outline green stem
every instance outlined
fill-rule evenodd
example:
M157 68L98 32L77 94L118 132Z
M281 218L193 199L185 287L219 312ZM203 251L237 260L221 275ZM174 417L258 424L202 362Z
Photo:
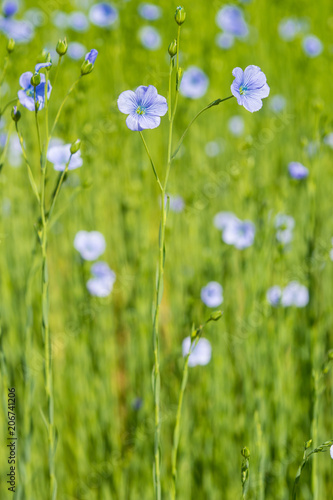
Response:
M34 94L35 112L35 119L37 134L38 137L39 153L41 157L42 151L41 141L40 132L38 118L38 111L36 97L36 87L34 87Z
M65 177L68 171L68 169L72 156L72 154L71 154L68 162L67 163L65 168L61 173L58 179L58 180L54 193L49 211L47 215L47 219L49 222L52 213L59 194L61 188Z
M16 103L18 99L17 97L15 98L14 98L8 102L6 104L2 110L0 112L0 119L1 117L7 108L12 104Z
M65 97L60 106L58 111L51 129L51 133L50 135L52 136L59 119L61 112L68 98L72 92L79 81L81 77L81 74L80 76L72 85L68 91Z
M176 149L172 155L171 159L175 158L179 150L188 131L192 125L200 115L210 108L230 99L234 97L233 95L223 99L219 99L215 100L209 104L196 114L187 127L181 137L176 148Z
M54 88L58 77L60 65L61 63L62 56L59 55L58 61L55 74L53 81L53 88Z
M28 177L34 194L36 198L38 203L40 204L40 198L38 190L32 171L31 167L28 160L26 152L24 146L23 139L20 133L19 134L18 125L16 121L15 125L16 129L20 143L23 156L27 167Z
M163 188L157 173L157 171L151 156L145 140L141 131L140 132L140 136L144 145L145 149L151 164L153 171L155 177L159 187L162 192L163 190Z

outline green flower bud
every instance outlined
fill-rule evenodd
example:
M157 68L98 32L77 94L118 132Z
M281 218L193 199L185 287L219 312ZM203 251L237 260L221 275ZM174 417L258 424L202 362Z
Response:
M12 107L11 116L14 122L18 122L19 121L21 117L21 113L20 112L17 108L17 106Z
M180 67L177 72L176 77L176 89L179 90L179 89L183 75L183 71L184 72L182 68Z
M250 456L250 452L248 448L246 447L244 447L241 451L242 456L246 459L248 459Z
M56 47L56 52L60 55L58 56L62 56L66 54L68 47L67 39L65 37L64 40L59 39L59 40Z
M305 441L304 448L305 450L311 447L312 443L312 439L308 440L306 443Z
M171 58L172 58L176 55L177 51L177 41L175 38L170 44L168 48L168 52Z
M35 73L31 78L31 85L35 87L36 87L40 84L41 80L41 77L39 73Z
M72 155L79 151L79 150L81 146L81 141L82 140L78 139L76 141L72 143L70 148L70 152Z
M211 314L210 318L211 320L216 321L220 319L223 313L220 311L215 311Z
M93 68L93 64L87 60L86 60L82 63L81 68L81 75L83 76L88 74L92 72Z
M7 45L7 51L9 54L13 52L15 47L15 40L11 38L11 39L8 40Z
M182 6L178 6L175 13L175 19L178 25L182 25L184 22L186 17L186 13L184 8Z

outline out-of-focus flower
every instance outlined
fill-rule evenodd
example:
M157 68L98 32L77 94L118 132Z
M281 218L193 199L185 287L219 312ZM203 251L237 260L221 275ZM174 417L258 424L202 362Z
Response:
M121 112L129 115L126 120L127 127L134 131L141 131L145 129L153 129L159 126L161 121L160 117L166 115L168 108L166 99L162 96L158 95L157 90L154 86L150 85L151 86L139 86L135 92L129 90L121 93L118 99L118 107Z
M221 8L218 12L216 16L216 22L219 28L220 28L227 33L239 37L245 37L248 33L248 28L244 18L242 10L235 6L228 5Z
M232 93L237 99L238 104L244 106L248 111L253 112L258 111L262 106L262 99L268 96L270 91L265 75L258 66L250 65L244 71L238 67L234 68L232 73L235 79L231 86Z
M79 231L76 235L74 241L74 248L79 252L81 256L84 260L91 261L95 260L103 254L105 250L106 246L105 238L100 232L96 231L86 232L88 231Z
M16 13L18 10L18 2L14 0L7 0L3 2L2 7L2 11L3 15L7 18L11 17L16 14Z
M158 31L154 27L148 26L143 26L139 31L139 38L141 42L141 43L146 49L151 50L157 50L161 45L161 37Z
M333 132L332 132L328 134L324 137L323 142L328 146L333 149Z
M304 38L302 45L304 51L306 55L312 58L319 56L322 53L323 49L323 45L319 38L314 35L309 35Z
M333 460L333 444L330 448L330 455Z
M242 221L236 218L235 220L230 219L229 223L225 227L222 234L222 239L226 244L232 245L241 250L249 247L253 244L255 235L255 225L250 221Z
M68 27L69 21L69 16L64 12L55 10L51 15L51 19L53 24L58 28L63 30Z
M223 142L221 146L221 144L220 141L209 141L205 146L205 152L208 157L215 157L219 155L221 151L221 148L223 151Z
M218 282L212 281L213 282L209 282L206 286L201 289L201 299L204 304L208 307L212 307L213 308L219 306L223 301L223 288Z
M244 120L241 116L236 115L232 117L231 117L228 122L228 126L230 133L236 137L240 137L243 133L245 127Z
M84 45L78 42L71 42L70 44L69 42L67 53L70 58L74 60L81 60L87 51L87 50Z
M26 72L21 75L19 82L22 89L18 91L18 97L21 104L26 108L31 111L35 111L35 99L39 105L38 110L40 110L44 107L45 95L45 75L43 74L40 75L40 79L41 83L35 87L31 84L32 72ZM48 81L47 99L49 99L51 93L52 87L50 82ZM34 98L34 96L34 89L36 94Z
M79 32L84 32L88 29L89 25L88 19L87 19L86 15L82 12L76 11L78 12L73 12L69 14L68 19L68 26L73 30Z
M239 220L236 216L236 215L231 212L225 211L221 211L216 214L213 221L215 227L220 230L223 231L227 226L227 225Z
M298 180L301 180L309 176L309 171L305 166L298 162L290 162L288 165L288 170L291 177Z
M290 41L294 40L296 36L300 33L301 29L301 25L299 21L299 20L292 18L286 18L281 20L278 26L278 30L280 37L284 40L289 42Z
M209 83L209 80L205 73L199 68L195 66L190 66L184 73L180 86L180 91L182 95L189 98L196 99L202 97L207 91Z
M286 100L284 96L280 95L276 95L271 98L270 99L269 105L271 110L277 113L279 113L283 111L286 105Z
M45 69L45 68L47 69L51 67L52 66L52 62L43 62L45 63L40 63L36 64L35 68L35 72L38 73L41 69Z
M285 245L291 242L293 238L293 230L295 225L295 221L293 217L283 214L278 214L275 219L275 226L277 230L276 234L276 238L281 244Z
M2 19L0 16L0 32L4 33L8 38L13 38L16 43L21 43L25 44L31 41L34 35L34 30L33 26L30 22L26 21L17 20L10 18L3 17Z
M148 3L141 3L138 8L139 15L144 19L149 20L147 21L152 21L156 20L160 18L162 13L161 8L156 5Z
M102 2L92 6L89 12L89 18L91 22L95 25L99 27L104 27L104 28L112 26L118 19L118 11L114 5L110 3Z
M216 40L216 45L222 49L227 50L231 48L234 44L234 35L233 35L229 33L224 33L224 32L216 35L215 42Z
M193 347L188 360L188 366L193 367L199 365L204 366L208 364L211 360L212 350L210 342L204 338L200 338L195 346ZM183 357L186 357L190 351L191 347L191 337L187 337L183 340L182 347L182 351Z
M68 162L69 162L68 170L73 170L82 166L83 162L81 155L81 150L77 151L75 154L71 155L71 144L67 144L63 145L56 145L49 148L47 154L47 158L49 162L53 163L55 171L64 171Z
M172 211L176 213L179 213L183 211L185 205L184 200L180 195L172 195L168 194L169 198L169 209ZM167 194L165 197L165 205L167 202Z
M274 286L270 288L269 288L266 295L267 300L272 306L277 307L280 303L282 295L282 289L278 286Z
M107 263L103 262L97 262L91 266L91 271L93 278L89 279L86 286L90 294L94 296L103 297L107 297L111 293L116 277L115 273L109 267Z
M296 281L292 281L284 289L282 293L281 304L285 307L294 306L300 308L304 307L308 304L309 300L309 293L307 288Z

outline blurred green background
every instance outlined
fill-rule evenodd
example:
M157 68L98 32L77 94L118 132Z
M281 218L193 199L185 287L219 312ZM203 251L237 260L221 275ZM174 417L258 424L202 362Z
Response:
M210 364L191 368L184 403L178 470L178 499L241 499L241 449L246 445L251 450L248 499L289 499L305 441L313 437L315 446L332 438L333 373L322 374L322 367L333 344L333 265L330 254L333 233L332 200L333 151L322 139L333 130L331 69L333 60L333 8L330 0L311 0L239 3L250 28L247 40L236 40L232 48L224 51L214 43L219 30L214 19L223 2L183 2L187 15L181 34L181 67L199 66L211 81L206 95L197 101L180 96L175 125L175 143L192 117L210 101L230 95L233 68L257 64L265 72L271 91L260 112L251 115L233 99L207 112L194 124L177 159L173 161L168 192L182 196L186 205L182 213L169 213L166 239L166 273L161 315L161 350L162 478L163 498L169 497L171 445L183 364L181 345L193 322L197 325L209 317L211 310L202 303L199 291L210 281L218 281L224 288L223 317L204 332L213 346ZM23 17L26 9L39 8L41 22L29 44L17 44L11 57L1 96L1 108L18 93L20 74L33 70L42 49L53 50L62 36L100 51L92 74L82 79L65 107L54 135L67 143L82 138L83 167L70 173L60 195L57 211L58 217L49 236L50 308L55 398L55 423L58 433L56 468L59 500L153 499L152 470L154 428L151 377L153 362L151 332L152 303L158 250L159 192L138 133L129 131L115 101L122 91L151 83L162 96L168 96L168 44L176 36L175 3L159 2L163 17L151 23L138 15L138 0L114 2L119 11L119 22L110 30L91 25L85 33L53 26L54 11L89 11L89 2L22 2L17 17ZM46 412L43 371L40 298L40 253L34 227L38 214L23 160L14 168L7 153L0 176L0 245L1 377L2 382L0 498L11 498L5 482L8 471L6 444L6 387L16 387L18 451L17 499L39 500L47 498L47 435L40 410ZM118 276L111 295L103 300L89 296L84 284L90 275L90 263L82 263L72 243L78 230L99 230L108 244L103 258ZM328 453L319 454L305 467L300 484L299 499L329 499L333 489L333 466ZM229 211L256 224L254 245L242 251L224 243L212 220L218 211ZM266 301L266 290L273 285L283 286L295 279L309 288L310 302L306 308L272 308ZM68 88L79 74L81 62L65 56L50 100L50 114L53 118ZM166 116L159 127L144 134L161 176L166 164L168 121ZM39 159L33 113L21 107L20 129L37 179ZM294 238L287 252L276 242L274 220L278 212L295 218ZM152 51L142 47L137 32L144 25L152 25L161 33L161 48ZM289 43L278 35L279 22L289 17L303 20L303 30ZM310 59L301 48L306 32L318 36L324 45L322 55ZM289 178L287 166L290 161L301 161L309 170L309 177L300 183ZM229 131L228 121L234 114L243 117L245 130L238 138ZM9 107L1 120L2 132L15 135ZM287 105L279 114L271 108L272 96L283 95ZM47 187L50 194L57 175L49 163ZM206 155L208 142L220 146L216 156ZM1 34L1 62L6 56L6 36ZM30 327L33 345L25 342Z

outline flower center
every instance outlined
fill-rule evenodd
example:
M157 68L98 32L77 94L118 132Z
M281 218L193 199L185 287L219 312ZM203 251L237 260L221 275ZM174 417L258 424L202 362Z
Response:
M242 85L239 87L239 93L242 95L244 95L247 89L247 88Z
M140 106L138 106L136 110L136 113L140 115L144 115L146 113L146 109L144 107Z
M33 97L34 95L34 88L33 86L29 86L25 91L26 95L29 97Z

